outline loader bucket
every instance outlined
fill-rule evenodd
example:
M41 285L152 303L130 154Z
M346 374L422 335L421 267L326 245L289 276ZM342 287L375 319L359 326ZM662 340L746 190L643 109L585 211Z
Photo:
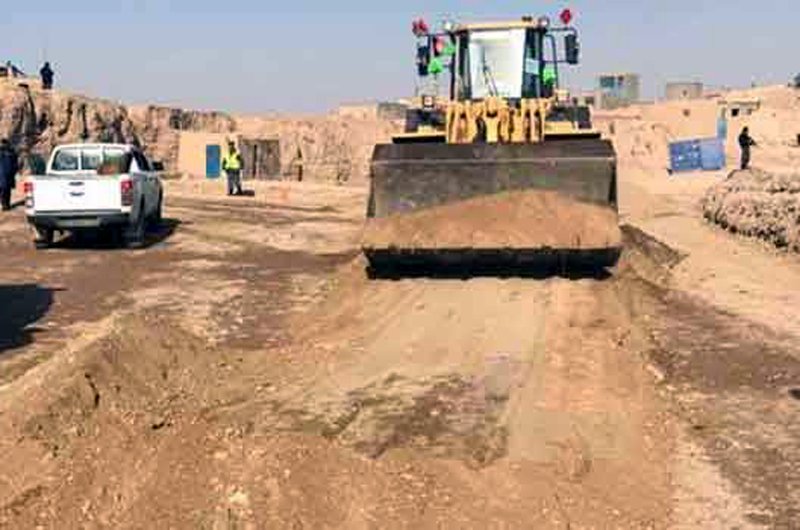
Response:
M374 270L443 268L491 270L560 267L600 268L615 265L621 250L621 235L618 228L615 153L610 142L598 139L578 139L529 144L390 144L376 145L371 166L371 187L362 249Z

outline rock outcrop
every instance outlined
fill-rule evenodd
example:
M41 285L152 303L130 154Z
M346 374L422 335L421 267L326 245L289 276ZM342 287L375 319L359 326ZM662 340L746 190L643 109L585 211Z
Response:
M220 112L200 112L160 106L141 106L127 107L117 103L56 91L42 91L37 82L25 83L18 80L0 80L0 137L9 138L21 153L46 156L54 146L63 143L87 141L132 143L141 146L152 159L162 161L167 171L177 171L180 136L181 131L233 134L254 138L274 138L280 140L282 173L285 179L297 174L298 149L302 157L305 178L320 181L358 181L366 178L373 147L376 143L390 141L391 134L400 128L399 124L378 117L329 115L300 117L234 117Z
M0 136L7 138L22 151L43 154L48 153L53 146L60 143L81 141L126 142L138 143L138 137L125 107L109 102L56 92L46 92L21 84L5 81L0 87Z
M236 131L236 122L231 116L218 112L209 112L189 111L181 109L157 106L145 106L128 108L128 115L135 128L139 142L145 147L147 153L152 159L163 161L168 169L176 169L181 131L200 131L218 133L231 133Z
M0 80L0 137L8 138L20 152L46 156L55 145L73 142L111 142L130 143L141 146L152 159L163 161L168 170L174 170L177 164L179 132L183 130L195 130L215 132L233 132L236 128L236 123L231 117L221 113L189 111L174 108L151 106L130 109L117 103L56 91L43 91L34 83L29 84L15 80Z

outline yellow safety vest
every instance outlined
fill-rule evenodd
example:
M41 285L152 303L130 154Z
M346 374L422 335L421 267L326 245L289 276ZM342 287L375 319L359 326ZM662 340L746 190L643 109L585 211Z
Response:
M241 160L240 156L238 152L228 152L223 159L223 169L227 171L236 171L241 170Z

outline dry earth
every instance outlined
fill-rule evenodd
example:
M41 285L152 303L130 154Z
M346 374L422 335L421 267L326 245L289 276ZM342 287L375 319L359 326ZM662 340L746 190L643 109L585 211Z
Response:
M33 251L20 209L0 218L0 526L11 528L264 528L441 528L794 528L799 517L800 319L800 263L794 258L714 228L702 220L700 197L721 175L669 178L645 148L621 157L620 192L625 222L625 254L613 274L586 277L369 280L356 250L361 234L366 190L311 184L258 184L253 198L224 199L219 183L168 182L167 220L141 251L118 250L92 240L66 240L47 253Z
M761 239L774 245L791 251L800 252L800 174L777 174L754 169L745 171L734 171L723 181L710 188L703 199L702 207L705 218L732 232Z
M621 237L617 222L617 216L613 209L598 205L581 203L552 191L528 190L499 193L489 196L475 198L386 218L371 219L365 230L363 243L366 248L397 247L419 249L466 249L504 248L597 249L620 246Z

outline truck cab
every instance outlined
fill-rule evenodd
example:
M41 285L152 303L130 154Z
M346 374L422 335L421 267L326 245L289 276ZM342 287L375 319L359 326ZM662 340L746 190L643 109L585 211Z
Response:
M24 184L27 220L36 232L36 245L40 248L52 245L56 233L98 230L121 236L132 246L142 245L148 223L160 221L164 195L157 165L153 165L137 146L122 144L87 144L58 145L52 152L44 174L29 177Z

